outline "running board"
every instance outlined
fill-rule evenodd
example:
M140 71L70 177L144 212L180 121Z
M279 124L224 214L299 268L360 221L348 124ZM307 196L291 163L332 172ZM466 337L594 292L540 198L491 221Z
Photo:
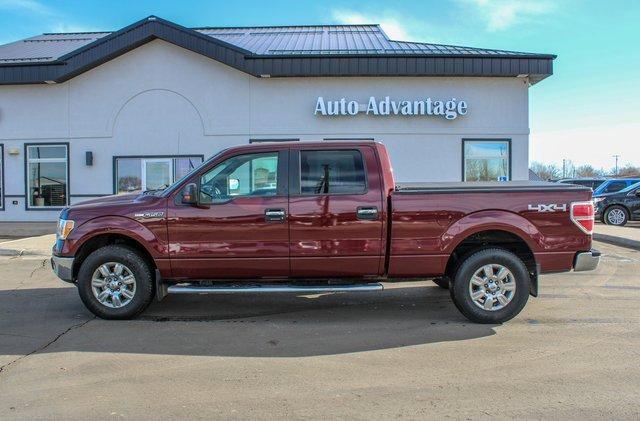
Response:
M244 285L240 284L236 285L232 285L226 284L217 286L213 285L201 286L191 284L189 285L180 285L180 284L168 286L167 293L172 294L213 294L246 293L303 293L307 294L312 293L359 292L380 291L384 289L382 284L378 283L367 283L365 284L335 285L296 285L280 284Z

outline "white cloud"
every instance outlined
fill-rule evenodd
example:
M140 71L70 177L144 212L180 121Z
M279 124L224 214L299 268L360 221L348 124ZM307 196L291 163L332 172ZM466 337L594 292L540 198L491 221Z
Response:
M379 24L388 36L394 40L412 40L406 26L400 22L401 18L396 13L387 11L378 15L361 13L351 10L340 9L332 11L332 17L335 22L342 24Z
M20 11L39 14L42 15L50 15L54 13L50 8L35 0L0 0L0 9L5 10Z
M64 23L59 23L51 26L48 32L61 33L71 33L94 32L100 32L104 30L93 26L81 25L70 24Z
M486 23L486 29L493 32L507 29L513 26L536 17L550 13L555 10L555 4L547 0L458 0L462 5L470 7L474 9Z

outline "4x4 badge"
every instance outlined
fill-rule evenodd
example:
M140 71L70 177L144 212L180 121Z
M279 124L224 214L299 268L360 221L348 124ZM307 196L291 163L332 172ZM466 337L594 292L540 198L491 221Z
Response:
M528 210L530 211L545 212L556 212L560 211L565 212L567 211L567 204L541 204L535 205L529 204L528 206Z

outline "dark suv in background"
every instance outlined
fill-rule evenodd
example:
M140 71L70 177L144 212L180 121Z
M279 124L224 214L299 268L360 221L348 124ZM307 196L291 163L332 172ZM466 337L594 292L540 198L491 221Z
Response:
M596 218L609 225L623 226L629 221L635 221L640 220L640 182L632 185L618 192L600 195L594 199Z
M579 185L590 188L595 191L600 185L607 181L605 178L568 178L564 179L561 179L556 182L561 183Z

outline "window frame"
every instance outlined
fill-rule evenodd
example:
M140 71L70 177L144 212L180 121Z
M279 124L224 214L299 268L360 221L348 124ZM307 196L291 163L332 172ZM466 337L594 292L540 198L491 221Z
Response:
M200 165L205 162L204 155L202 154L189 154L169 155L163 154L165 155L123 155L113 156L112 161L112 184L113 194L118 194L117 189L117 159L161 159L194 158L201 158L202 162L198 165ZM172 168L175 166L172 162ZM174 182L179 180L177 178Z
M33 143L24 143L24 165L25 209L27 211L52 211L61 210L70 205L71 191L70 168L70 142L46 142L42 143L38 142ZM66 199L66 204L63 206L30 206L29 177L29 163L28 153L29 147L35 147L44 146L65 146L66 150L66 180L67 184Z
M349 147L345 148L304 148L291 151L289 167L296 170L290 172L289 186L290 190L290 196L303 197L334 196L360 196L367 195L369 192L368 170L366 160L363 151L358 148ZM360 155L362 162L362 166L364 173L365 188L362 192L356 193L345 192L343 193L324 193L302 194L301 189L301 178L302 174L301 163L301 152L338 152L340 151L356 152Z
M467 142L486 142L491 143L502 142L506 142L508 146L508 156L507 160L508 164L508 181L512 181L512 138L463 138L462 140L461 157L462 155L461 170L461 182L472 182L466 180L466 158L465 154ZM493 180L496 182L500 182L499 180Z

